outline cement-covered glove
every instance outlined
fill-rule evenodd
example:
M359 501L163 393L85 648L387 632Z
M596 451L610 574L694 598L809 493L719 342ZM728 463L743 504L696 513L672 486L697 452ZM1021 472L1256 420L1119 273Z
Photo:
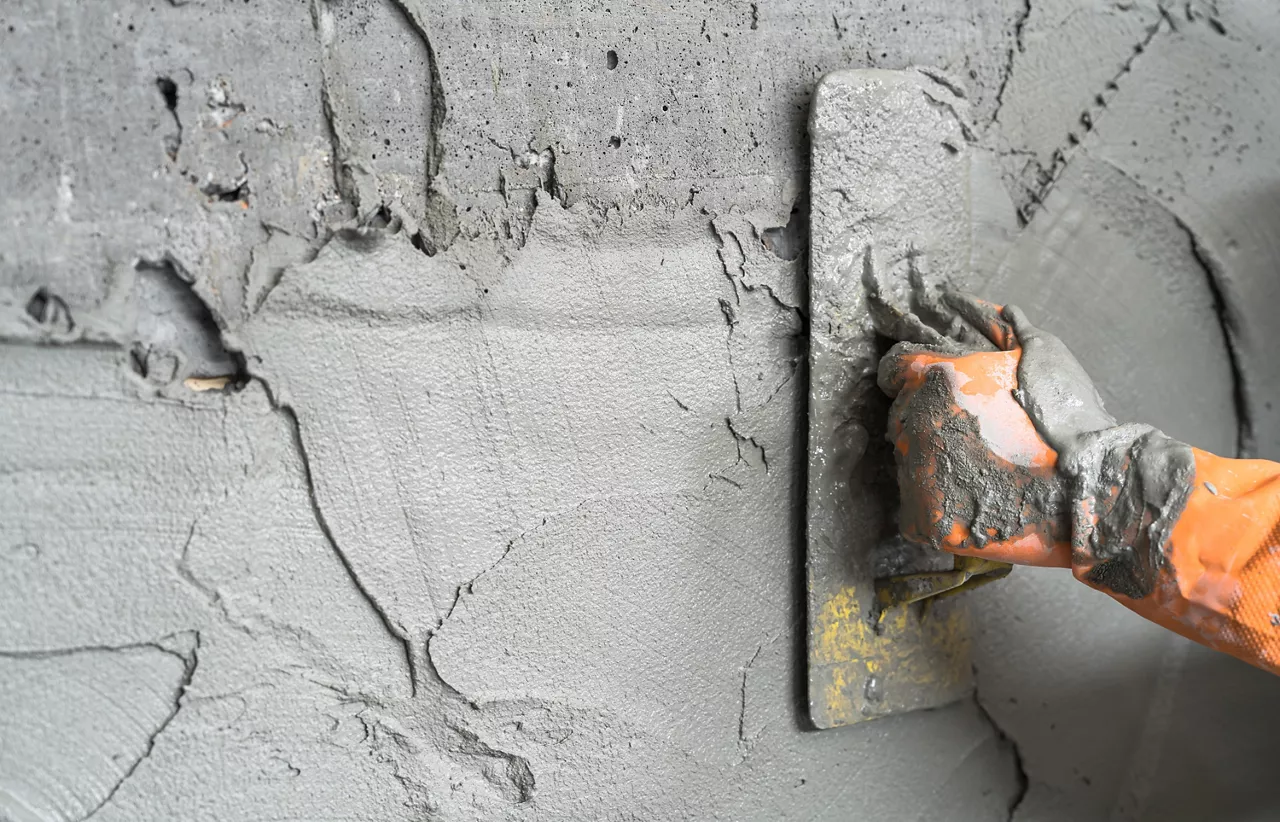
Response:
M930 326L917 313L894 309L873 290L870 303L880 333L902 340L881 360L879 386L894 399L887 434L895 449L901 497L900 528L907 539L955 553L1018 564L1070 567L1077 578L1160 625L1280 674L1280 463L1224 459L1177 442L1148 425L1119 424L1107 413L1089 377L1059 339L1033 326L1021 311L952 293L930 304Z

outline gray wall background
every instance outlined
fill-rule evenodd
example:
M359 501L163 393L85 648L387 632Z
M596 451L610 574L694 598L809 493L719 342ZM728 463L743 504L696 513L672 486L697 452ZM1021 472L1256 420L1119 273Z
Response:
M803 699L803 466L807 106L815 80L836 67L938 65L966 85L973 107L984 295L1021 304L1075 348L1120 418L1145 419L1208 450L1280 458L1279 363L1269 337L1279 305L1280 6L1266 0L1038 0L698 3L171 0L9 0L0 10L0 414L0 817L8 820L283 819L688 819L1235 820L1275 818L1280 689L1272 677L1168 635L1058 572L1025 569L980 593L976 700L827 733L807 731ZM248 378L240 391L200 390L233 373Z

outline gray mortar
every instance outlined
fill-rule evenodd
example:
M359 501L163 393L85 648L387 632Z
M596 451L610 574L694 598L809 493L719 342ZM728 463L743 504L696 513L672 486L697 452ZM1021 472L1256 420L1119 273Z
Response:
M1276 305L1274 211L1280 11L1264 3L1081 3L1074 0L696 5L330 2L264 3L9 1L0 12L0 181L0 414L0 567L1 817L21 819L521 819L1005 818L1018 799L1017 820L1270 818L1276 684L1264 674L1183 644L1061 573L1025 572L975 594L979 701L855 729L805 731L801 565L806 255L781 237L806 234L806 116L816 79L834 68L936 65L966 82L982 155L1007 181L975 195L973 259L995 279L982 296L1013 297L1081 356L1117 417L1152 422L1179 439L1228 453L1237 441L1235 384L1257 453L1276 458L1274 369L1264 357ZM249 374L242 390L191 392L176 373L130 365L138 330L163 325L136 288L146 260L188 275L172 302L208 307L165 333L172 348ZM1174 753L1194 746L1214 765L1211 780Z

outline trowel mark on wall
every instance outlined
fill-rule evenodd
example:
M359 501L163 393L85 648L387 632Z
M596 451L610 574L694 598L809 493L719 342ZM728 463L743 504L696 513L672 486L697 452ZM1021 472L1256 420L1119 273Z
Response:
M598 101L610 95L596 93L590 84L602 77L628 80L628 88L641 100L628 126L626 149L618 136L623 155L633 146L653 142L657 159L650 172L652 179L636 174L646 188L642 195L648 195L666 183L655 182L674 169L678 173L701 174L710 168L723 175L719 182L708 178L670 182L669 189L678 192L682 201L684 190L705 189L698 202L711 208L721 208L727 196L745 203L764 201L757 196L753 181L767 175L774 177L793 172L789 161L796 143L787 128L793 121L769 112L795 109L791 104L797 87L811 85L810 72L842 64L845 53L863 45L862 40L889 39L889 24L895 25L902 21L887 12L860 29L849 19L838 50L833 44L837 38L827 17L829 9L821 5L805 10L796 10L765 6L763 4L744 4L726 11L725 20L713 19L704 27L706 39L714 38L717 46L709 45L702 51L688 50L678 55L671 46L696 39L699 46L705 35L697 34L698 21L695 15L691 27L681 27L682 13L652 17L655 32L643 29L634 42L628 39L633 20L622 20L615 31L603 29L627 11L615 7L611 19L587 16L594 25L582 27L582 65L588 67L572 76L579 90L562 96L542 98L540 86L549 89L555 80L563 81L564 65L543 58L564 48L574 57L572 31L565 34L562 20L543 26L536 14L532 18L512 18L508 10L499 4L469 8L465 16L457 13L457 9L441 8L422 18L431 22L436 33L444 35L434 43L455 70L456 112L450 112L465 119L473 116L495 119L492 131L505 142L522 139L525 135L536 135L535 146L565 146L561 161L563 177L575 189L575 195L610 200L615 195L607 190L608 182L602 178L619 161L619 152L609 152L606 140L611 136L608 131L593 134L587 151L575 153L576 147L557 128L575 129L581 122L606 124L612 121L612 110L597 116L590 101ZM513 726L522 722L527 730L530 726L529 714L538 709L511 709L503 713L488 704L482 712L460 705L459 715L483 715L484 731L478 723L475 728L488 747L518 750L531 760L530 770L539 774L536 800L538 813L551 819L593 816L589 803L599 794L603 801L623 810L615 811L620 817L629 813L643 816L645 809L650 809L649 817L678 818L686 805L702 802L708 796L703 807L697 808L708 812L696 813L691 810L686 815L702 818L718 815L749 819L753 814L781 816L782 813L770 813L771 803L797 803L784 812L808 816L836 789L845 791L844 802L855 802L872 817L908 807L916 792L910 786L884 787L883 780L849 777L843 768L828 768L831 776L814 778L825 770L813 764L872 760L876 753L862 747L846 735L842 740L818 734L793 736L790 723L778 723L778 745L773 746L770 734L754 750L753 756L761 758L736 772L743 777L735 790L732 781L724 780L722 772L708 775L706 784L685 776L686 771L713 771L705 762L691 763L679 758L679 754L672 754L679 764L670 770L671 780L653 776L660 772L651 767L652 759L621 760L621 755L641 756L644 744L628 749L627 735L615 730L620 726L613 718L590 726L586 718L563 719L563 713L539 742L546 750L537 752L512 747L496 729L504 728L503 721ZM956 714L926 717L912 725L901 725L890 731L884 749L911 758L910 778L936 779L939 783L948 778L946 769L957 758L969 750L967 739L964 744L946 745L938 740L955 726ZM910 49L919 54L955 55L955 64L968 66L971 57L982 78L975 81L976 92L990 94L991 67L1000 60L1008 38L992 38L987 27L949 26L945 36L928 33L901 39L911 42ZM385 772L378 775L383 784L376 793L377 799L370 799L369 804L351 806L367 816L425 815L435 812L443 818L477 818L491 809L486 805L482 811L479 801L463 798L474 785L484 789L478 776L459 791L439 774L448 774L447 757L443 757L437 774L426 774L426 768L418 764L425 781L432 787L431 794L448 795L456 791L458 798L448 808L457 810L450 815L430 809L424 796L415 796L422 804L400 804L395 782ZM733 460L733 448L720 424L724 413L733 407L733 397L713 393L712 380L724 375L722 370L704 379L678 379L685 366L670 368L669 374L678 380L672 384L673 395L680 400L663 400L680 421L677 425L692 427L695 423L707 422L719 445L729 448L726 460L723 450L714 451L722 463ZM751 338L754 344L734 351L744 391L763 381L754 378L764 370L757 367L758 362L765 362L777 352L764 350L771 343L756 333L764 331L745 296L735 310L737 319L735 335L740 342ZM470 186L474 179L482 182L496 179L496 152L483 155L476 165L461 169L462 161L454 165L454 150L462 154L465 141L473 137L468 123L455 124L457 144L450 143L450 187L459 197L470 197L480 186ZM210 30L233 32L227 21L200 16L217 4L186 9L185 24L193 35L188 40L179 28L166 32L175 43L199 56ZM627 258L645 262L650 254L656 260L659 254L672 254L666 234L629 224L618 242ZM760 281L751 269L756 256L778 262L769 246L760 247L766 232L788 221L786 215L760 223L760 238L745 228L733 227L748 260L739 274L744 283L756 284ZM259 110L270 112L286 129L322 133L319 118L314 121L280 104L267 105L261 93L248 92L247 103ZM771 486L789 471L787 453L777 446L777 437L772 438L754 418L749 424L744 420L740 430L751 432L761 443L768 444L774 474L769 482ZM752 655L758 636L723 668L728 672L717 693L716 701L737 711L738 701L734 690L740 685L734 670ZM772 675L768 667L769 653L761 653L749 674L748 701L761 691L761 699L772 700L774 691L769 690ZM306 417L316 470L322 480L331 463L326 463L325 440L341 441L333 432L319 437L315 432L320 424ZM163 99L152 88L154 69L148 67L135 85L148 95L155 110L153 119L161 123L161 132L172 131L159 102ZM716 308L708 302L727 289L722 282L719 289L713 281L697 280L700 291L680 295L679 303L704 302L714 312ZM357 372L340 369L319 378L337 383L353 380L353 373L362 379L386 367L387 361L376 357L365 359L368 369ZM545 318L557 302L544 294L551 277L538 285L545 290L539 295L534 288L522 295L535 316ZM170 773L175 773L186 788L175 799L162 796L163 790L149 794L147 809L164 807L167 800L180 803L188 796L193 781L180 778L191 771L176 770L163 775L171 780ZM1007 27L1018 2L995 5L974 12L996 22L996 28ZM490 31L489 42L482 42L477 60L486 71L476 71L468 60L474 38L462 29L463 24ZM81 306L86 306L84 319L89 320L88 301L79 293L57 281L47 281L51 293L65 296L79 312ZM339 316L327 315L323 323L316 323L316 340L325 340L328 346L344 325ZM616 779L593 780L592 790L569 785L572 780L564 776L587 773L595 775L603 769L620 772ZM496 85L493 99L486 98L487 68L490 62L502 64L504 86L499 97ZM273 60L281 61L263 64L269 80L277 83L290 64L288 59L273 55ZM725 721L727 742L700 742L694 749L709 754L717 752L723 745L733 746L734 729ZM623 56L613 76L605 74L607 67L602 65L607 47L617 47ZM556 801L557 780L565 786L560 789L562 796L572 793L572 798L584 804L574 805L569 813L547 803ZM254 196L268 197L273 188L285 189L264 176L254 180ZM409 706L388 707L385 712L402 716L429 702L433 695L419 694L419 699ZM572 537L557 572L581 554L581 537ZM593 449L566 443L557 453L571 456L576 460L586 459ZM233 142L219 179L234 180L237 168ZM764 540L752 552L755 558L769 556L782 545L782 540ZM187 128L187 145L181 149L185 160L188 153L200 154L201 136ZM768 280L771 290L784 303L805 305L808 301L791 297L789 291ZM581 639L558 642L559 647L568 647L574 654L589 651L597 646ZM802 71L789 67L786 55L798 47L811 59L806 59ZM424 731L422 738L433 745L439 742L444 751L455 741L449 735ZM700 520L717 527L738 512L735 506L728 506L730 514L703 514ZM494 611L509 609L513 600L522 605L533 596L497 596ZM810 783L794 794L787 791L797 781L787 773L803 767ZM260 152L247 155L258 175L267 175L271 167ZM434 231L424 231L428 239L417 246L432 254L448 243L440 243ZM376 624L363 626L363 638L355 640L366 643L383 640ZM584 310L579 316L616 324L616 318L598 309ZM326 499L335 526L340 528L343 519L354 515L333 506L332 498ZM670 367L652 358L637 369L636 375L651 375L655 369ZM641 794L634 798L627 793L637 783L654 783L651 797ZM513 89L512 77L526 75L533 84L531 92ZM239 815L252 815L254 799L246 797L244 805L232 806L237 813L228 814L228 818ZM163 163L156 134L147 145L148 157ZM422 752L402 753L405 769L425 760ZM443 116L443 105L432 109L430 131L435 135ZM492 270L469 259L466 260L477 276L498 277ZM651 297L673 293L671 283L653 284L650 292ZM592 379L607 379L613 371L592 371L590 364L580 369ZM192 97L187 85L180 80L184 113L189 111ZM546 621L547 626L562 627L565 614L552 611ZM467 206L475 205L475 213L488 212L487 201L481 202L478 197L489 197L487 189ZM315 54L303 47L294 59L312 66ZM904 62L909 55L895 52L884 58L878 50L873 59ZM382 45L386 38L376 31L362 41L372 47ZM301 413L320 404L295 393ZM355 324L392 323L369 312ZM675 464L703 464L712 469L714 462L700 455ZM703 89L722 82L718 99L709 100ZM625 491L635 488L633 478L607 484ZM788 516L782 508L776 515L770 507L761 519L780 520ZM456 546L439 563L439 567L457 563ZM511 326L493 334L495 343L510 339ZM344 536L346 548L358 553L362 547L358 540ZM751 812L737 814L725 809L738 800ZM314 166L319 176L327 178L332 172L318 159ZM539 48L529 48L527 42L519 38L531 33L539 39ZM309 70L295 77L306 77L313 92L317 87L316 77ZM625 761L640 777L630 776L618 768L618 761ZM714 247L709 242L696 247L700 262L702 252L709 256ZM706 141L670 137L687 133L706 135ZM461 105L474 86L479 96L474 104ZM427 164L442 153L438 141L433 141L434 150L428 154ZM510 587L508 591L530 594L538 590L533 584L525 588ZM412 1L400 4L421 13L426 4ZM758 136L761 150L743 153L740 146L751 146ZM362 564L361 569L371 584L379 582L376 576L369 574L370 566ZM385 558L384 545L375 541L369 543L377 546L375 560ZM491 759L483 756L458 756L469 761L477 760L483 763ZM180 257L194 262L198 258L181 248ZM643 119L648 111L656 113L655 126ZM966 44L962 51L948 44L962 38ZM721 351L721 337L711 339L714 352ZM209 212L203 211L204 203L193 222L197 225ZM296 734L298 729L282 723L282 733ZM115 187L110 195L122 199L128 193ZM707 590L718 591L723 583L714 579ZM992 786L985 779L974 780L985 791ZM671 78L690 78L687 84L665 82ZM703 93L705 106L693 101L692 95ZM309 47L313 32L307 32L301 43ZM228 47L234 49L237 42L232 36L224 40ZM750 715L745 727L748 738L753 734ZM566 758L565 752L577 746L576 758ZM680 410L676 403L695 408L692 414ZM773 371L766 371L765 384L773 384ZM294 757L292 761L306 772L307 764ZM563 256L571 252L571 245L554 252ZM490 681L499 680L507 674L499 669ZM760 500L772 502L774 494L761 494ZM157 18L163 17L166 8L163 4L157 8ZM298 78L286 85L290 88L302 87ZM510 483L513 488L524 488L534 483ZM791 402L770 404L771 412L781 405L791 406ZM433 64L432 84L437 85L439 79ZM27 299L31 288L24 288L19 299ZM678 359L687 363L688 352L680 352ZM970 810L970 806L958 801L954 807ZM296 203L285 202L281 210L292 209ZM83 213L98 216L88 204ZM780 335L781 331L770 326L767 333ZM366 279L375 284L382 272ZM315 158L325 157L326 152L316 149ZM750 397L743 393L743 405L750 405ZM523 517L509 522L537 522ZM701 261L702 271L716 272ZM652 85L659 93L647 94L647 87ZM385 155L374 145L380 163ZM496 759L495 775L504 769ZM343 585L344 581L336 578L329 585ZM188 114L185 118L189 127L195 116ZM610 264L600 266L607 273L614 268ZM605 597L606 586L599 586L600 597ZM764 105L753 102L758 96L766 100ZM719 67L711 69L712 59L720 61ZM787 420L786 430L791 431L794 420ZM688 725L689 713L678 718ZM330 355L343 346L332 344ZM386 652L389 657L397 654L395 647ZM290 159L286 151L279 154L284 161ZM78 259L84 262L92 255L82 254ZM527 52L527 59L521 62L520 51ZM1096 49L1091 53L1101 55L1106 49ZM583 156L589 152L593 160L584 161ZM119 797L132 799L133 791ZM672 106L669 114L656 114ZM600 277L607 287L611 278ZM832 815L838 815L841 810L839 803ZM571 599L577 605L580 591ZM685 601L702 601L696 595ZM304 228L293 228L301 237ZM655 804L652 795L664 798ZM511 373L524 374L517 366ZM76 179L92 179L87 173ZM514 440L527 446L530 440ZM788 270L779 264L774 271ZM779 313L779 322L785 320L785 314ZM668 433L659 427L659 437ZM176 234L190 231L184 226ZM797 115L794 122L799 123L803 115ZM435 102L442 102L442 96L436 95ZM573 65L567 68L571 73L577 70ZM280 163L282 167L291 167L289 162ZM772 316L761 311L760 318ZM269 27L274 36L278 27ZM701 733L705 725L695 725ZM254 511L255 518L261 516L261 511ZM368 204L381 209L381 203ZM719 49L722 40L728 47ZM379 759L384 767L389 760ZM334 470L331 474L336 477L341 472ZM651 516L643 521L651 525ZM968 772L973 774L971 759ZM273 795L283 800L283 793ZM357 5L348 1L340 5ZM205 271L200 272L203 285ZM525 561L517 554L513 559ZM152 220L153 215L147 214L146 220ZM659 333L670 334L670 328ZM474 801L473 808L464 805ZM999 818L998 812L988 818ZM234 250L235 242L227 242ZM722 133L722 124L729 128ZM389 105L384 99L379 105ZM745 540L740 545L752 545ZM555 578L555 572L545 576ZM383 597L384 603L393 601ZM497 714L501 721L492 719Z
M1177 694L1191 643L1183 641L1179 638L1169 637L1159 665L1159 670L1136 750L1130 760L1130 767L1110 816L1110 822L1134 822L1143 818L1153 791L1156 787L1156 781L1169 729L1173 721Z
M459 227L456 207L441 188L438 181L445 155L441 133L449 111L436 53L433 46L420 0L392 0L411 23L419 38L425 51L429 75L430 101L430 112L426 174L427 195L422 230L424 247L435 251L447 249L458 236Z
M444 155L438 136L447 113L433 50L417 4L395 0L375 0L359 3L336 3L331 0L313 0L311 12L322 55L322 99L333 152L335 183L349 210L348 218L359 224L378 222L380 210L403 222L422 250L432 255L449 246L457 236L457 214L435 184ZM388 75L386 65L395 64L399 70Z
M436 56L418 0L392 0L411 23L425 50L429 74L431 114L430 119L428 160L426 169L428 184L433 184L439 172L444 155L444 147L440 139L440 133L447 115L448 108Z

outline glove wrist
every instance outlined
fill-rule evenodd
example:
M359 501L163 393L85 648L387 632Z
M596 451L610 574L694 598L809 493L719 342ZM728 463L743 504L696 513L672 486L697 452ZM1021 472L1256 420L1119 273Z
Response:
M1192 448L1147 425L1127 424L1079 435L1060 455L1059 469L1068 480L1072 512L1072 555L1076 576L1096 587L1137 600L1154 591L1160 571L1168 566L1169 535L1186 505L1194 481L1195 463Z

